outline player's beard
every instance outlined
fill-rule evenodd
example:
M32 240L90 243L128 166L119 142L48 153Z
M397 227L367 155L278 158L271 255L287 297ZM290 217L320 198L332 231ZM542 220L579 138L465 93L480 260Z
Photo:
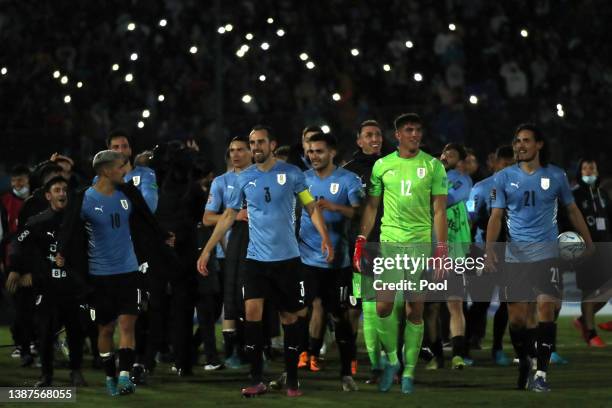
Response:
M263 151L253 152L253 157L255 162L258 163L263 163L267 160L270 155L270 152L267 153L267 154Z

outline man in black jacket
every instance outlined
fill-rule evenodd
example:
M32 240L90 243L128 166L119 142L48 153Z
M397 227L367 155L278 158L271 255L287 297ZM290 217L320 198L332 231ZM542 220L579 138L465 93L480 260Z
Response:
M146 273L149 263L164 266L156 270L170 272L175 257L163 240L168 238L160 228L141 194L132 183L124 183L126 158L120 153L105 149L94 156L93 166L98 178L94 185L77 194L67 210L66 219L60 234L59 247L56 263L87 275L94 290L93 299L95 317L99 327L98 345L105 370L107 391L112 395L134 393L135 387L128 376L134 362L134 327L141 303L140 272ZM120 331L119 366L119 379L116 378L115 358L112 352L115 320L119 323Z
M577 267L576 279L578 288L583 291L583 300L581 306L582 315L574 321L574 325L581 333L587 344L592 347L606 347L605 343L597 333L595 326L595 314L604 307L610 297L609 285L612 281L612 270L610 266L611 259L607 250L600 243L595 254ZM602 243L611 241L612 237L610 221L612 220L612 208L610 200L606 192L599 188L600 178L596 161L592 159L582 159L579 163L577 175L577 185L573 190L575 201L585 219L594 242ZM602 330L612 330L612 321L598 325Z
M35 386L40 387L51 386L53 381L53 367L54 345L57 329L65 325L70 355L70 379L72 386L87 386L80 370L82 364L84 335L80 320L80 304L84 302L88 290L83 278L75 272L56 267L54 262L57 249L57 239L68 198L68 184L66 180L58 176L47 182L43 188L45 197L50 206L47 210L29 219L17 238L12 263L15 271L21 275L21 281L24 286L33 286L35 298L35 320L38 329L40 358L42 367L42 376Z

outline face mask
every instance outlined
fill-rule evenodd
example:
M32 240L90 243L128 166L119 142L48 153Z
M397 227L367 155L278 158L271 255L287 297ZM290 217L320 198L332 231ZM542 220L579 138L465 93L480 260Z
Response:
M18 197L22 199L24 199L28 197L29 193L29 187L27 186L25 186L18 190L17 189L13 189L13 193Z
M589 185L593 185L596 181L597 180L597 176L592 175L590 176L582 176L582 181L587 184Z

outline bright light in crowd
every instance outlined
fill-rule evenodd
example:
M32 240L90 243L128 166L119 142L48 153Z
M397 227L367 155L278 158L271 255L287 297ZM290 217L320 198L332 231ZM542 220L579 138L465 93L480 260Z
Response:
M150 116L150 111L147 109L146 109L142 111L142 117L145 118L149 118Z
M136 24L132 22L130 22L127 26L127 30L130 31L134 31L136 27Z
M136 53L132 53L130 56L130 60L132 61L136 61L138 58L138 54Z
M456 25L452 23L451 22L448 26L449 30L451 31L455 31L456 29Z
M66 95L64 98L64 103L68 104L69 103L71 102L71 97L70 95Z
M477 104L478 102L478 97L474 95L470 95L469 100L470 103L473 104Z
M192 54L196 54L198 52L198 48L196 46L192 46L191 48L190 46L189 52Z
M158 99L159 102L163 102L165 100L165 96L163 94L159 94L157 99Z
M78 83L77 81L77 88L82 88L83 84L80 80Z
M310 70L311 70L315 68L315 66L314 62L310 61L309 60L306 64L306 67Z
M129 74L126 74L124 78L126 82L131 82L133 79L133 75L131 73L127 73Z
M271 17L270 16L267 20L268 25L269 24L273 24L274 23L274 19Z
M330 133L331 130L329 126L325 124L321 126L321 129L325 134Z
M341 99L341 97L339 93L335 93L332 95L332 99L335 101L340 101Z
M405 46L408 48L413 48L414 45L412 41L409 40L405 42Z
M112 66L112 70L115 71L117 71L119 69L119 65L117 64L113 64Z
M278 37L283 37L285 35L285 31L282 29L278 29L276 33Z
M351 51L351 55L354 56L358 56L360 53L358 49L354 48Z
M520 34L523 38L527 38L529 34L527 30L526 29L522 29L520 33Z
M66 76L62 76L61 81L60 79L61 84L65 84L64 85L68 83L68 77Z
M144 126L145 125L143 121L139 121L137 125L138 127L138 128L142 129Z
M7 73L7 69L6 67L2 67L0 71L0 72L2 75L6 75Z
M560 117L564 117L564 111L562 110L558 110L557 113L558 116Z
M309 57L308 54L304 53L301 53L299 57L302 61L304 61L308 60Z
M563 110L563 108L562 103L561 105L560 103L556 105L557 110Z
M264 82L266 81L266 76L262 74L262 75L259 76L259 81Z
M388 64L384 64L383 66L383 70L387 72L389 72L391 70L391 66Z
M57 79L58 78L59 78L61 74L60 73L60 72L56 70L56 71L53 72L53 78Z
M217 32L220 34L224 34L226 30L225 31L225 27L222 26L218 28Z
M231 32L233 29L233 25L231 24L226 24L225 27L224 26L226 32Z
M415 81L420 82L424 79L423 78L422 74L418 73L415 73L413 77Z
M252 101L252 97L248 94L244 94L242 98L242 102L246 104L250 103Z
M267 42L263 42L260 46L262 50L266 51L267 50L268 50L270 46L269 45Z
M165 19L161 19L159 22L159 26L161 27L165 27L167 24L167 20Z
M248 33L245 35L245 39L249 41L253 39L254 37L252 33Z

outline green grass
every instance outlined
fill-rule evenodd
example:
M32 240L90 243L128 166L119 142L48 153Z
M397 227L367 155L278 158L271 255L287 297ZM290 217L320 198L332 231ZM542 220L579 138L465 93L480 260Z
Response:
M196 376L183 380L171 374L167 365L160 365L147 386L139 387L135 395L109 398L103 388L104 373L87 368L84 373L91 386L77 390L77 406L101 407L105 405L139 407L228 406L270 407L283 406L323 407L327 406L376 407L407 406L411 407L499 407L503 406L530 407L612 407L612 346L604 349L592 349L585 346L572 326L570 317L559 320L558 351L571 362L566 366L553 366L549 372L549 380L553 391L547 395L513 390L516 379L516 367L500 368L493 365L489 357L488 342L485 350L473 352L477 365L460 372L451 370L425 371L421 363L417 369L415 394L407 396L402 395L397 385L387 394L378 393L375 387L363 384L368 372L365 353L360 349L360 370L356 379L361 387L358 393L342 393L338 376L338 361L335 351L328 355L328 364L323 372L316 374L300 371L302 389L305 394L301 399L289 399L282 393L272 393L253 400L241 399L239 391L247 382L245 369L205 373L201 367L196 367ZM10 358L10 348L1 348L0 353L0 384L4 386L32 386L39 374L39 368L18 368L18 361ZM67 385L68 371L59 368L56 372L56 385ZM271 380L281 371L282 366L279 358L266 371ZM0 344L10 344L10 338L7 327L0 329ZM612 345L612 333L600 333L606 342ZM86 356L86 366L90 367L90 356ZM506 351L511 353L511 345L505 344Z

